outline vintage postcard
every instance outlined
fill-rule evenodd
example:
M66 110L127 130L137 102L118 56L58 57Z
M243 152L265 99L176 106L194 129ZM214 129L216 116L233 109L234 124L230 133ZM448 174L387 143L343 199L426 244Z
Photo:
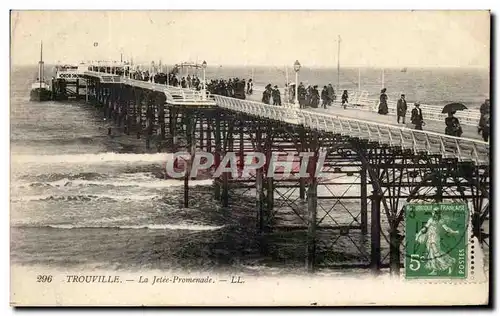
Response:
M489 304L490 252L490 11L11 11L10 127L11 131L10 226L11 306L270 306L463 305Z

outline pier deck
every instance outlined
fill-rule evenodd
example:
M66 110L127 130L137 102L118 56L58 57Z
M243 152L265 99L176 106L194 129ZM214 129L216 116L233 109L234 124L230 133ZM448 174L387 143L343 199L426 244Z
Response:
M304 111L311 111L329 115L338 116L372 122L401 127L411 128L413 127L410 121L412 108L409 106L405 120L406 124L398 124L396 116L390 112L388 115L381 115L374 111L368 106L358 106L348 105L346 109L343 108L340 103L337 102L325 109L321 107L304 109ZM476 139L482 141L481 135L477 133L477 123L478 119L471 117L471 124L462 124L462 128L464 133L461 137L465 138ZM424 117L425 124L424 130L436 133L443 134L445 129L444 118L440 121L433 119L427 119ZM246 99L258 102L260 101L260 95L252 94ZM423 111L425 116L425 111Z
M342 263L342 265L371 267L375 273L387 265L397 274L404 261L404 210L407 203L419 203L435 201L468 203L470 209L473 235L485 245L489 245L489 235L482 230L489 215L490 145L478 139L473 130L466 130L466 139L439 134L445 127L428 121L424 131L418 131L395 124L394 117L357 109L344 109L334 105L327 110L315 109L300 110L292 106L273 106L254 101L237 99L126 78L110 74L86 71L80 75L86 83L86 100L102 108L105 116L113 120L118 128L127 134L133 133L144 139L147 149L155 144L160 152L167 146L184 149L194 156L198 150L214 153L217 167L226 153L235 152L241 158L248 152L259 152L269 158L273 152L293 153L312 152L308 166L315 166L322 152L326 154L323 172L330 176L321 179L314 177L279 180L267 176L266 166L260 168L251 176L244 178L233 177L229 172L224 172L214 180L214 196L224 208L237 203L240 197L251 197L255 200L256 230L263 236L278 230L303 230L306 236L306 269L314 271L319 248L318 235L323 229L333 233L332 243L351 243L365 255L367 261ZM284 213L295 216L297 225L284 227L275 224L276 216ZM188 171L185 176L184 206L190 205L188 184L191 176ZM369 254L364 253L365 243L352 237L355 231L369 239ZM342 211L351 220L346 223L336 222L334 214ZM383 254L381 240L389 244L389 253ZM332 266L340 264L333 259Z

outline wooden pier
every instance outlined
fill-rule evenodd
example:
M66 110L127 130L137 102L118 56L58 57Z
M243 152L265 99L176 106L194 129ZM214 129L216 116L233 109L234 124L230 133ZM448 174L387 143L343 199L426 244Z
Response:
M355 231L369 238L369 254L366 262L350 265L371 268L376 274L381 268L390 267L391 272L398 274L404 260L404 205L410 202L465 201L471 205L473 233L482 242L489 244L489 235L481 230L489 212L490 150L488 143L476 140L451 137L432 132L416 131L407 128L300 110L292 106L274 106L252 101L236 99L210 94L203 90L197 91L150 82L134 80L106 69L91 67L79 73L79 80L86 88L85 101L103 109L104 116L113 122L121 132L144 140L145 147L161 151L182 149L191 153L192 158L199 150L215 154L215 165L218 166L226 153L235 152L241 158L248 152L260 152L269 158L272 152L293 153L310 152L309 166L315 166L321 153L326 153L324 172L330 176L324 178L276 179L267 177L268 164L257 170L253 176L241 179L226 171L214 180L214 197L225 208L237 203L240 196L252 194L255 199L256 230L261 235L280 230L301 230L306 232L307 239L305 268L309 271L314 271L316 264L318 233L325 230L336 231L339 237L349 239L351 233ZM284 210L295 213L297 224L281 226L275 224L275 216ZM342 211L353 220L348 225L336 223L331 214L340 210L335 205L344 206ZM189 207L189 172L185 178L184 206ZM381 239L390 244L388 256L381 252ZM325 193L332 184L345 194ZM345 205L347 201L356 202L360 210ZM358 242L351 239L355 247L363 247ZM387 230L380 223L384 220L388 224Z

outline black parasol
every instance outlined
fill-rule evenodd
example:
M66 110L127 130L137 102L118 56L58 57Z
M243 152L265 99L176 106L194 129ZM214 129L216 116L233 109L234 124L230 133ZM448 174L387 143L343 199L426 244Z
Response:
M442 113L448 113L456 111L466 110L467 108L464 104L460 103L452 103L445 105L443 108Z

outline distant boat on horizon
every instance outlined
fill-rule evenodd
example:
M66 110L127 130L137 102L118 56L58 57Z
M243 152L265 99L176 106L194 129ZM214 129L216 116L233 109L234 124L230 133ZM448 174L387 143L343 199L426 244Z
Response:
M38 77L36 82L32 83L31 87L30 96L30 101L38 101L36 102L45 101L49 101L51 98L51 90L49 89L49 85L45 82L44 77L44 73L43 50L43 43L41 43L40 57L38 73Z
M407 72L407 67L405 67L401 69L401 72Z

